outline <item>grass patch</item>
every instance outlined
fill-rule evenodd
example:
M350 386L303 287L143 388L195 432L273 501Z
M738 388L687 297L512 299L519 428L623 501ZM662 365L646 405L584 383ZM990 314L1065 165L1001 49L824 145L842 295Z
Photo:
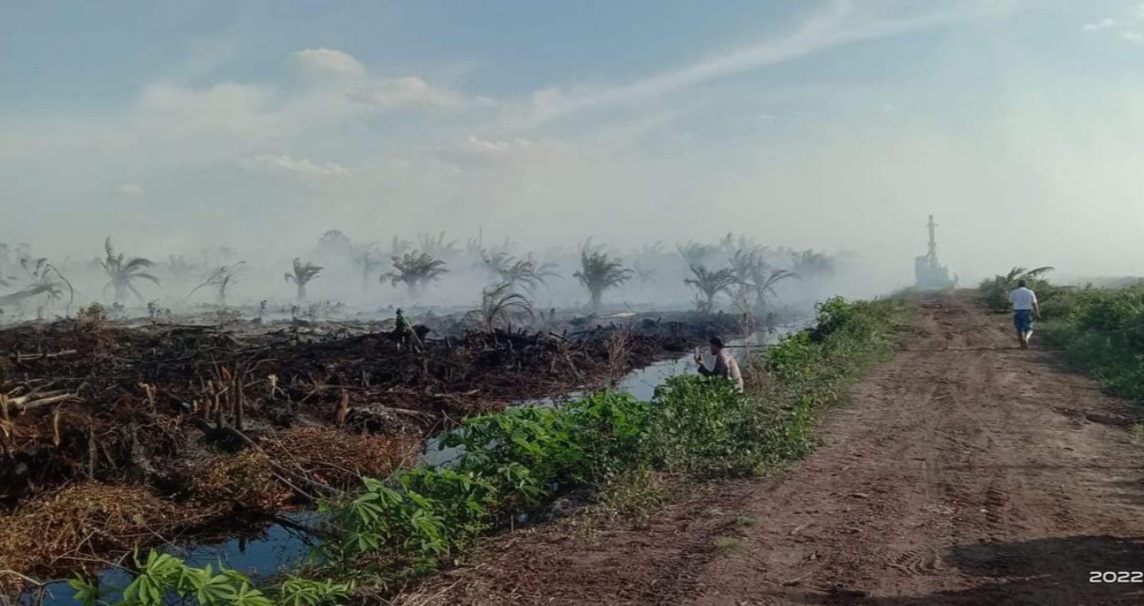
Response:
M723 536L715 538L714 545L717 551L721 553L731 553L740 550L743 546L741 538Z
M1051 300L1042 303L1042 315L1045 321L1039 328L1048 344L1060 350L1067 364L1101 381L1103 385L1119 395L1139 402L1144 402L1144 284L1114 289L1082 288L1058 288Z

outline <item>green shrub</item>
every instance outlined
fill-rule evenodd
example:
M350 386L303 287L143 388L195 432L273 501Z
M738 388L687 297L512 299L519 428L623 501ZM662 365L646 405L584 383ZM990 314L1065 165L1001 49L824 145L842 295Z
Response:
M1120 395L1144 402L1144 285L1135 285L1124 288L1111 289L1083 288L1058 288L1056 296L1041 308L1045 322L1042 327L1047 340L1052 345L1060 348L1066 361L1073 366L1093 376Z

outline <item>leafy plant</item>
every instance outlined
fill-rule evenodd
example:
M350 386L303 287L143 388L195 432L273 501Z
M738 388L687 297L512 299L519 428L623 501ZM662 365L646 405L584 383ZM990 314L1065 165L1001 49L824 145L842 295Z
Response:
M810 249L794 254L793 265L793 271L802 276L818 276L829 275L833 273L835 269L835 259L828 255Z
M1018 286L1020 280L1026 281L1032 289L1038 293L1038 298L1043 301L1049 299L1052 295L1052 290L1048 282L1043 279L1044 275L1054 270L1049 265L1030 269L1023 267L1013 267L1007 274L994 276L996 277L983 281L980 287L987 305L996 312L1005 312L1010 310L1009 293Z
M693 275L684 279L684 283L695 287L704 298L698 301L698 307L700 311L710 313L714 308L715 298L721 293L728 292L731 286L738 283L731 268L724 268L712 271L701 265L692 265L690 269Z
M303 263L297 256L293 260L293 272L284 274L284 278L286 282L295 284L296 288L296 296L297 300L302 301L306 299L307 295L307 287L308 283L316 279L324 268L309 262Z
M46 293L48 302L56 301L62 298L63 287L66 287L69 297L67 309L74 303L74 289L65 276L46 258L32 258L24 255L19 261L20 265L31 281L31 290L42 289ZM1 279L0 285L4 285Z
M443 231L435 236L428 234L421 234L417 237L420 250L436 258L447 259L455 259L460 251L457 247L457 240L448 240L446 236L446 232Z
M280 606L333 606L346 603L354 588L354 582L344 582L338 583L328 580L318 581L290 575L281 585L278 591L276 603Z
M544 283L547 278L558 276L553 270L554 265L549 263L540 263L536 261L531 253L524 259L517 259L506 252L501 251L495 252L482 251L481 256L484 267L501 281L513 288L520 286L529 291Z
M449 271L446 267L446 262L437 258L426 252L411 251L401 256L391 257L395 271L382 276L382 280L389 279L394 286L404 284L412 295L416 296L429 284L437 281Z
M630 280L633 274L632 270L623 267L621 259L611 257L605 252L598 250L590 251L585 249L581 254L581 269L574 273L574 277L589 290L592 310L598 310L601 304L603 295L606 290L623 284Z
M720 246L714 245L708 245L688 240L688 243L683 243L677 244L677 251L687 265L698 265L706 263L709 258L718 252Z

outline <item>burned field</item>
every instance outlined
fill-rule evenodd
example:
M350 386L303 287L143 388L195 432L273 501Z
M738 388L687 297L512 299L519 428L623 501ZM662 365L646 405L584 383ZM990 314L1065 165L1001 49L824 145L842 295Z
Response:
M237 530L259 516L304 504L356 484L360 475L384 476L399 466L414 464L426 438L470 414L500 409L513 402L599 387L659 358L683 353L713 332L736 332L734 316L682 314L580 322L573 326L552 320L529 331L465 331L448 324L417 328L424 339L418 350L401 349L380 323L233 322L223 326L151 321L117 324L94 312L74 320L29 324L0 331L0 569L39 579L100 568L134 546L213 536ZM18 576L0 577L0 586L19 584Z

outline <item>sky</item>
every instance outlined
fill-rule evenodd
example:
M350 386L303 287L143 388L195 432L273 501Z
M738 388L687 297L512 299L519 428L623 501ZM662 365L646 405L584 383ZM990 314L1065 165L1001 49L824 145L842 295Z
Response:
M966 282L1019 265L1053 265L1068 275L1120 275L1144 271L1140 234L1144 218L1144 4L1098 0L765 1L721 0L444 1L47 1L0 0L0 242L28 242L42 252L94 257L107 235L132 253L153 256L220 245L292 255L311 249L324 230L339 229L358 242L446 230L462 240L477 233L539 247L594 238L632 247L652 241L713 240L732 230L771 244L856 253L871 263L873 280L908 284L915 255L924 253L926 216L937 215L941 259Z

